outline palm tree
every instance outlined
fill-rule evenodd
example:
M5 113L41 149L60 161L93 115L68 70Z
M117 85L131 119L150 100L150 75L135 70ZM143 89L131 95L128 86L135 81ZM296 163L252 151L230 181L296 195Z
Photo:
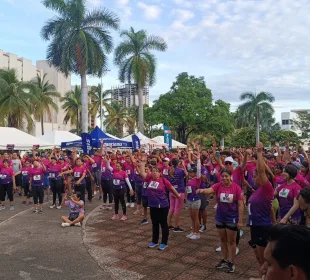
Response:
M132 80L134 80L137 86L139 105L139 131L144 134L143 102L143 88L147 85L151 86L155 84L156 62L156 57L150 52L153 50L164 51L167 49L167 45L163 38L156 36L148 36L146 30L140 30L135 32L132 26L129 31L122 31L121 35L124 39L118 46L115 51L115 56L114 61L117 66L119 66L119 78L121 82L127 81L130 85Z
M37 89L35 85L31 83L27 82L19 81L16 70L14 69L7 70L1 69L0 72L0 119L4 120L8 127L14 127L18 129L25 129L25 121L27 124L27 130L28 132L32 131L34 123L32 117L33 109L33 105L38 103L39 101L36 94Z
M63 121L66 123L71 122L71 124L76 126L76 132L79 136L80 129L81 109L82 108L81 101L81 89L79 86L75 86L74 90L70 91L65 94L65 96L60 98L60 101L65 103L61 107L65 110L66 114Z
M246 102L239 106L238 109L241 116L243 116L244 120L248 119L248 124L254 122L256 130L256 142L259 143L259 134L260 130L261 118L265 116L271 116L274 114L274 110L271 104L275 99L271 93L265 92L261 92L257 94L250 92L241 93L240 100L246 100Z
M90 114L93 118L97 118L97 114L99 113L100 121L101 121L104 114L104 109L109 112L110 107L111 97L107 97L111 92L112 91L108 90L102 92L102 87L99 83L98 86L92 86L90 91L89 94L91 98ZM100 126L102 125L101 123Z
M123 128L126 123L127 123L127 119L128 115L127 108L122 106L120 103L116 102L112 102L110 107L110 111L106 118L104 122L108 129L113 130L111 129L115 128L117 132L116 135L118 137L122 137L123 135Z
M49 83L49 82L46 78L47 74L45 73L42 78L37 74L36 78L34 78L31 82L35 84L36 85L38 89L37 94L38 101L34 106L34 119L41 122L41 132L43 136L44 134L44 115L47 114L48 121L52 121L52 108L57 114L58 112L58 106L56 102L54 101L57 97L57 99L61 97L60 93L56 92L56 89L54 85Z
M63 73L67 76L71 73L75 73L81 77L81 84L82 92L81 96L82 110L82 132L88 132L88 91L86 77L88 75L96 76L100 77L107 68L108 59L106 55L113 50L113 41L108 28L118 30L120 21L114 13L106 9L96 9L92 11L86 10L86 0L42 0L44 6L58 13L58 17L49 20L41 30L41 35L44 40L51 40L47 50L47 60L55 66L57 70Z

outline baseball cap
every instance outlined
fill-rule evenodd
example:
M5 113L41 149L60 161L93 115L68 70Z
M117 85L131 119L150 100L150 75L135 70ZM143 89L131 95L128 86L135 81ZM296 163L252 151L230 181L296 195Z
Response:
M229 162L234 163L234 161L232 157L226 157L224 161L225 162Z
M164 161L168 161L169 163L170 159L167 157L166 157L162 160Z

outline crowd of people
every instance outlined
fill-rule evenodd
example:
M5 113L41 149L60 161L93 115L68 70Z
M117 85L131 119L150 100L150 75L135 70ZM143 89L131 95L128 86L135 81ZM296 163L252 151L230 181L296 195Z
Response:
M60 209L65 206L70 207L70 215L61 217L63 226L80 226L84 218L86 203L90 203L97 193L103 204L100 209L113 211L111 220L125 222L127 218L127 207L136 208L133 215L143 215L140 225L148 224L148 214L152 224L152 239L147 247L163 250L167 249L170 231L182 233L182 219L191 219L191 232L185 236L192 240L198 239L207 229L207 210L210 199L216 199L216 210L215 225L219 236L221 259L215 268L232 274L235 270L235 260L242 228L247 224L250 228L251 237L249 243L256 257L259 267L264 267L266 260L264 253L270 239L270 230L274 224L287 224L303 227L309 226L310 202L310 177L308 155L299 147L290 147L288 141L283 149L277 143L267 151L261 142L254 148L235 148L224 150L218 149L215 142L210 149L201 149L197 143L189 143L187 149L156 150L149 152L144 150L124 151L114 150L108 147L101 140L101 147L91 155L87 154L78 154L77 150L63 151L55 148L51 152L39 153L35 150L31 154L25 153L22 157L17 153L3 153L0 162L0 210L6 210L6 200L9 200L9 209L14 210L14 192L24 196L23 203L32 205L34 213L42 214L45 194L48 200L52 192L51 208ZM184 203L190 212L188 216L180 216ZM163 235L160 240L160 228ZM265 272L259 270L260 276Z

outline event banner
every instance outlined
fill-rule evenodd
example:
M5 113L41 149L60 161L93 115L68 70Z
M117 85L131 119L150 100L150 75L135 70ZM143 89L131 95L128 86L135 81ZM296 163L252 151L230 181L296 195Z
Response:
M133 150L139 150L141 147L139 138L135 135L132 135L132 146Z
M172 136L171 131L169 127L164 125L164 141L168 146L170 150L172 147Z
M91 136L87 133L82 133L81 135L82 141L82 145L83 153L85 153L89 154L92 148L92 140Z

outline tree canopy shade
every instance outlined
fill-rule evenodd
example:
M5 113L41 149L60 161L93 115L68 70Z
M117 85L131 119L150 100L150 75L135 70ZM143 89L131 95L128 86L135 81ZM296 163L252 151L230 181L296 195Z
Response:
M280 145L284 146L286 141L287 141L291 144L295 146L300 144L300 140L298 136L295 132L291 131L279 130L280 131L276 131L276 132L273 139L273 143L275 142L279 142Z
M302 132L302 138L307 138L309 137L310 129L310 112L306 111L302 111L297 113L297 118L293 121L293 125Z
M232 134L231 139L231 146L234 147L253 147L256 145L255 132L255 128L253 127L244 127L240 129L238 129ZM270 145L270 141L268 136L266 133L262 132L260 136L261 136L261 141L265 144L263 145L268 146Z
M27 82L19 81L16 70L15 69L5 70L1 69L0 72L0 117L3 126L5 124L9 127L13 127L19 129L23 129L27 128L29 133L33 128L34 123L32 117L33 112L34 114L34 107L39 101L37 95L37 87L33 83Z
M46 22L45 26L41 29L41 35L44 40L50 41L47 50L47 60L54 65L57 69L66 75L73 73L80 75L82 92L81 96L82 112L82 132L88 132L88 93L86 75L102 76L107 67L108 60L107 56L113 49L113 41L108 29L112 29L116 30L119 28L120 20L114 13L106 9L101 9L97 8L91 11L86 10L86 0L42 0L44 6L56 12L57 16Z
M248 126L255 124L256 132L256 142L259 142L259 134L260 130L261 118L271 118L274 113L274 110L271 104L275 100L272 94L267 92L261 92L257 94L250 92L246 92L241 94L240 99L241 100L246 102L239 106L237 112L237 116L242 117L241 123L245 124Z
M167 45L163 38L156 36L148 35L145 30L135 31L131 26L130 30L121 32L121 36L123 40L117 47L115 50L115 56L114 61L117 66L119 66L119 78L121 82L128 82L129 84L134 80L137 86L139 105L139 131L144 134L143 102L143 88L147 85L151 86L155 84L156 70L156 58L152 53L153 50L160 51L164 51L167 49Z
M58 106L55 99L57 99L61 97L60 93L57 92L55 87L54 85L49 83L49 82L46 78L47 74L45 73L42 78L37 74L36 78L31 81L31 82L37 86L36 96L37 96L38 101L34 106L34 117L36 120L41 122L41 134L44 135L44 115L46 114L47 117L49 121L52 121L52 109L56 112L58 112Z
M177 132L177 137L180 142L186 143L190 134L196 130L201 130L206 125L208 112L212 106L212 95L211 90L207 88L203 77L199 77L191 76L184 72L178 75L169 92L159 97L159 99L154 101L154 105L149 109L148 118L159 124L166 124L173 130Z

